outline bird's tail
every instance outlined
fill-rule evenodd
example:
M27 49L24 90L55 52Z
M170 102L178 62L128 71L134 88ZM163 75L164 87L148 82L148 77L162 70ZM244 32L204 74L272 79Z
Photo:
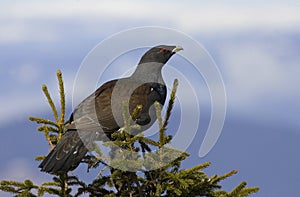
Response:
M42 162L39 166L40 169L41 167L41 171L44 171L50 173L65 173L69 171L74 170L80 163L82 159L86 154L88 151L84 144L80 138L78 132L75 130L68 130L63 136L62 138L54 148L47 156Z

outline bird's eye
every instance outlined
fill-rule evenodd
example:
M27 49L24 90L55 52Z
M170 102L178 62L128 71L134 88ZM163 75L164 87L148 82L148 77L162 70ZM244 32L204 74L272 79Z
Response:
M167 50L165 49L160 49L159 53L165 52Z

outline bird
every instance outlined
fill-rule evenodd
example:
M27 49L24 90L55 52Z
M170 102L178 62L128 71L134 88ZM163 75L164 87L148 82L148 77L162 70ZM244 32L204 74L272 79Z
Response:
M141 106L141 109L134 121L141 127L141 132L146 130L151 127L157 118L153 104L157 101L163 106L165 102L167 93L167 88L162 76L162 68L175 53L184 49L180 46L160 45L151 48L142 56L135 70L131 76L125 78L115 79L107 82L102 85L94 92L75 107L71 114L68 122L65 126L66 130L61 139L40 164L41 171L53 174L62 173L66 173L77 168L84 157L90 150L93 141L101 139L112 140L111 136L114 132L118 132L124 125L122 106L124 102L128 102L128 110L131 115L137 106Z

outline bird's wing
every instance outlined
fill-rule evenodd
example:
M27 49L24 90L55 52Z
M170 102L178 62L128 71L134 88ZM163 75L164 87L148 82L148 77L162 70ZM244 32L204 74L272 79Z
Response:
M110 98L109 93L114 86L117 81L118 80L113 80L108 82L107 82L100 87L93 93L88 97L81 102L74 110L70 118L70 124L66 125L67 129L74 129L94 131L98 131L104 129L105 129L103 125L100 125L99 120L98 114L101 113L104 118L105 116L105 119L112 119L111 114L109 109L111 104L107 102L111 99ZM109 129L113 129L111 126L110 128L106 128ZM100 106L99 103L103 103Z
M147 125L154 117L149 116L149 109L156 100L163 105L166 97L166 85L155 83L141 83L140 81L136 81L129 78L125 78L123 79L115 80L105 83L76 107L71 117L71 124L66 128L71 129L75 129L95 131L114 132L123 126L123 102L129 102L129 112L131 116L133 112L138 105L142 105L142 109L136 121L139 125Z

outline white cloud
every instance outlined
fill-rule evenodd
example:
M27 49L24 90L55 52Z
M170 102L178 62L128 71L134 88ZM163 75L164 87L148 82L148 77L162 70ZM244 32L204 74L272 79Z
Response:
M1 100L2 104L1 103L0 122L0 126L2 126L9 122L14 121L18 121L24 118L25 118L35 114L30 114L30 112L40 112L44 109L46 104L42 104L43 99L37 94L28 92L26 95L10 95L10 94L3 96L1 96ZM13 94L15 93L10 93Z
M1 103L0 120L0 127L9 123L13 121L18 121L23 120L31 116L38 116L41 112L45 113L46 112L50 113L52 112L48 103L41 89L30 88L32 82L32 78L29 76L24 76L23 79L19 79L23 84L25 79L26 85L22 84L22 88L18 85L12 85L9 91L4 95L0 96ZM48 84L45 81L41 82L35 82L33 83L42 83L34 86L35 87L40 86L45 82L52 98L58 110L60 110L58 84L57 79L54 73L52 79ZM63 75L66 98L67 99L66 104L71 104L72 84L74 79L74 75L70 74L65 74ZM21 66L20 71L16 76L21 75L23 69ZM32 75L39 75L42 73L35 73L35 70ZM66 117L67 119L69 114L67 114Z
M39 66L31 64L24 64L17 68L17 69L14 74L16 74L17 80L18 80L23 83L27 83L32 82L38 79L39 75L39 70L38 72Z
M132 26L147 25L153 25L166 26L178 29L188 33L207 32L223 32L245 30L256 28L263 29L275 28L286 29L296 29L300 23L300 17L299 6L294 6L290 3L265 3L239 4L235 2L234 4L226 3L228 4L207 3L192 1L188 3L178 1L170 3L169 1L160 1L142 2L133 0L128 1L124 4L117 1L91 1L87 2L79 1L56 1L42 2L30 1L4 4L5 9L1 10L0 42L10 42L26 40L56 40L67 34L61 35L55 24L65 21L65 25L77 23L80 24L87 29L97 34L99 30L103 31L103 26L107 29L114 29L117 24L131 24ZM52 21L52 25L45 25L45 23Z
M220 61L225 79L229 108L235 110L241 115L249 116L252 120L257 118L261 121L270 121L272 124L285 122L289 125L298 125L297 117L299 117L299 101L300 95L299 78L300 68L299 66L300 58L293 53L293 44L287 44L278 39L268 39L256 40L256 42L251 42L246 39L237 41L233 41L229 39L224 43L219 45Z
M256 42L257 43L248 43L223 46L220 53L221 54L222 62L225 66L225 74L228 80L228 86L234 87L238 98L253 99L253 97L259 97L264 94L284 92L293 94L297 87L298 86L290 86L293 81L297 79L297 73L300 73L300 67L296 66L296 62L300 62L300 61L296 56L293 62L281 58L284 54L278 53L277 49L273 50L270 48L265 46L265 44ZM282 52L289 52L288 48L280 50Z

